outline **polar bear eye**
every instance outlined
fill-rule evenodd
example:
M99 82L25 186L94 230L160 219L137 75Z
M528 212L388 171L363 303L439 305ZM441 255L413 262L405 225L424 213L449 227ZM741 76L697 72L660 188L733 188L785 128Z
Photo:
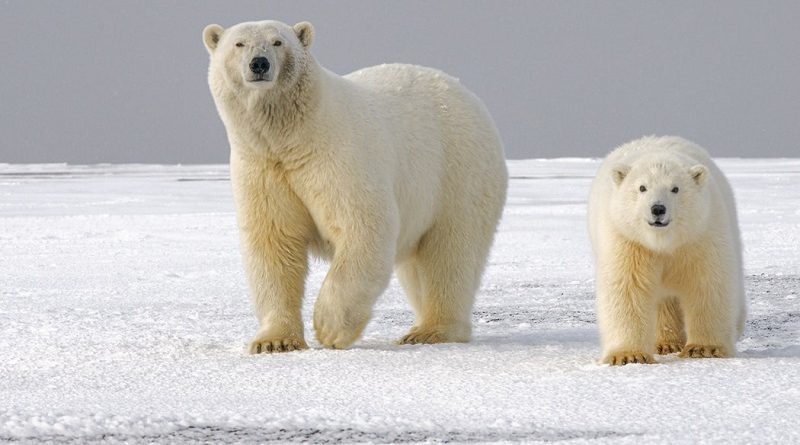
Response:
M639 191L643 193L647 191L647 188L643 185L642 184L639 188Z
M677 187L673 187L675 188L672 188L671 192L675 194L677 194L679 192L679 188Z
M276 40L273 44L273 46L280 46L282 45L282 41L278 40Z
M238 42L234 45L237 47L243 47L244 45L244 43L242 42Z

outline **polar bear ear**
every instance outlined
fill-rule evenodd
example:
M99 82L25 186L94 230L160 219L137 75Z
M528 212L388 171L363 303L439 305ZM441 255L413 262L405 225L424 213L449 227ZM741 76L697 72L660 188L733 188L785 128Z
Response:
M701 164L692 166L689 170L689 173L694 182L699 185L703 185L706 181L709 175L707 167Z
M216 49L221 38L224 30L220 25L215 24L211 24L206 26L203 32L203 40L209 54L213 54Z
M620 185L630 171L630 166L621 164L613 167L612 172L612 177L616 185Z
M292 27L295 33L303 46L307 48L311 45L314 35L314 29L312 24L304 21L296 24Z

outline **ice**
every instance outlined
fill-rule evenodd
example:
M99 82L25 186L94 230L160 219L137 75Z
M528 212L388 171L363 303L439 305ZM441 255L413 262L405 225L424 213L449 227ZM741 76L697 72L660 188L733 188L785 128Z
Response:
M327 265L314 262L307 287L304 315L311 350L278 355L248 356L244 348L256 329L241 263L227 166L98 165L94 166L0 164L0 440L96 442L303 442L322 443L389 442L746 443L790 443L800 441L800 279L800 160L721 159L737 195L743 240L750 315L736 359L684 360L673 356L659 357L660 365L600 366L593 294L593 271L585 220L586 197L598 161L586 159L508 161L511 179L508 203L474 311L474 341L464 345L400 346L393 344L414 321L411 310L395 280L379 301L363 338L349 351L323 350L314 340L309 317Z

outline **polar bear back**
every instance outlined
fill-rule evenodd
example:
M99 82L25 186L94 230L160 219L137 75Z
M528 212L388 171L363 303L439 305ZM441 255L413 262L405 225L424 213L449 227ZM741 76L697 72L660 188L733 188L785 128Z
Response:
M462 218L483 219L480 212L497 213L503 205L507 183L507 174L502 144L492 119L483 103L455 78L435 69L407 64L384 64L359 70L342 77L348 84L347 99L352 113L362 112L362 116L351 116L350 122L358 122L360 135L378 135L381 146L371 148L382 163L390 159L395 164L385 170L394 177L395 192L402 228L398 245L399 252L410 246L425 230L437 221L448 220L457 214Z
M384 130L395 133L389 140L399 141L397 149L432 150L430 135L436 133L438 141L443 143L442 150L477 156L495 162L504 160L502 146L491 118L481 100L462 85L458 79L436 69L408 64L384 64L358 70L343 77L354 85L359 96L368 104L369 116L364 116L367 122L382 124ZM425 142L419 143L413 140L416 135L424 135Z

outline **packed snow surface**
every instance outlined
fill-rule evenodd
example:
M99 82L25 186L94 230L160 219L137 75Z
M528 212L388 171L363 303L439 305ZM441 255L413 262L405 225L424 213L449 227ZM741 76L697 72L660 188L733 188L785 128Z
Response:
M310 350L276 355L248 356L245 347L256 330L239 253L237 228L226 166L64 165L0 165L0 441L254 443L450 442L677 443L799 443L800 435L800 160L720 160L737 194L745 253L746 283L750 315L735 359L679 359L675 355L658 357L660 364L611 367L598 364L599 349L593 294L593 268L585 220L587 190L599 162L586 159L509 161L511 179L508 202L474 311L474 340L468 344L399 346L394 343L412 324L413 315L396 280L384 293L361 340L349 350L324 350L315 342L310 320L313 302L326 272L326 264L317 261L308 280L304 314Z

